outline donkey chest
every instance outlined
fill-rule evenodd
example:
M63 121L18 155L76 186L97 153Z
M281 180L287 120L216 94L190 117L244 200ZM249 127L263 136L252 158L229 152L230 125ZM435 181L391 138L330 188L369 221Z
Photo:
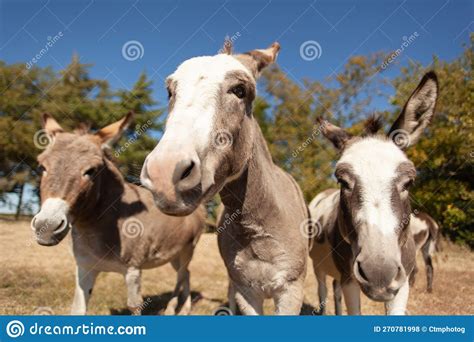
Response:
M289 251L284 244L273 237L269 235L265 236L254 237L250 239L228 234L220 234L218 240L221 253L231 278L235 282L241 286L250 287L264 293L265 295L270 296L272 292L279 289L287 283L304 277L306 268L306 255L303 248L300 252L297 247L293 250Z
M81 266L103 272L117 272L122 273L126 271L127 265L120 259L120 251L118 251L114 245L108 245L99 238L95 238L91 235L74 233L73 231L72 238L72 251L77 263L83 265Z

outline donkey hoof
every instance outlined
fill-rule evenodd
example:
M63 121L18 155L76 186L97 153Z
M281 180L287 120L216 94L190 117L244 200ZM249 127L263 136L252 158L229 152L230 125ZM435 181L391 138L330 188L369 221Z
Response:
M131 315L132 315L136 316L141 315L141 307L139 306L133 307L129 306L128 308L131 313Z
M173 297L169 302L167 306L164 314L167 315L174 315L176 314L176 310L178 303L178 299L177 297Z

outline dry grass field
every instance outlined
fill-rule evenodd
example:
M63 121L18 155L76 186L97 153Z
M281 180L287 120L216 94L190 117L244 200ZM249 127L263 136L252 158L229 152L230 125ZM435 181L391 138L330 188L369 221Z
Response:
M14 222L0 219L0 315L27 315L49 310L55 314L68 314L74 289L74 278L75 265L70 249L70 241L69 237L56 247L41 247L32 240L29 221ZM434 290L432 294L425 293L426 288L424 269L421 258L418 261L420 268L415 286L411 291L408 309L411 315L451 315L474 314L474 261L472 252L445 242L442 250L435 259L435 273ZM213 311L226 302L227 281L225 269L218 252L215 234L205 234L199 243L191 267L191 284L193 292L193 315L211 315ZM89 306L89 315L130 314L126 308L126 293L123 278L120 274L103 273L98 278ZM150 303L145 310L145 314L161 314L175 284L175 273L169 264L157 269L144 271L142 289L144 299ZM317 302L317 296L314 275L312 269L307 273L304 314L310 314ZM362 303L362 314L384 314L383 304L372 302L363 296ZM328 314L333 314L334 307L331 299L328 306ZM272 305L269 301L266 305L266 312L271 313Z

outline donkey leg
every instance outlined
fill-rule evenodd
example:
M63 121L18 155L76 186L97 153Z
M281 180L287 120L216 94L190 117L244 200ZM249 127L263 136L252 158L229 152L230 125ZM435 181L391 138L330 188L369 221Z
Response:
M188 266L191 260L193 253L193 246L189 246L184 248L180 255L171 262L172 266L177 272L177 280L175 288L173 292L173 296L169 302L165 311L165 315L172 315L177 314L176 310L177 310L181 297L182 306L178 314L181 315L187 315L190 313L192 304L190 286L190 273L188 269Z
M303 303L304 295L304 285L302 281L299 281L288 284L283 291L279 292L275 295L275 315L300 315L301 309Z
M190 284L190 273L188 269L187 268L182 271L180 270L178 273L178 277L182 278L182 281L181 279L183 285L182 290L181 297L184 298L182 307L181 308L178 314L181 315L189 315L191 311L192 301L191 297Z
M190 244L184 248L179 257L180 263L180 267L178 271L178 282L182 283L182 291L180 295L182 299L183 304L178 314L181 315L189 315L191 311L192 302L190 286L190 273L188 268L192 258L194 251L194 245Z
M71 315L85 315L87 311L87 305L92 292L93 287L96 279L99 272L95 270L81 266L79 263L76 270L76 284L74 297L71 309Z
M410 273L409 280L409 285L412 286L414 285L416 279L416 275L418 272L418 268L416 260L415 259L415 263L413 271Z
M231 310L232 314L236 315L237 313L237 306L235 297L236 295L234 286L232 281L229 277L228 294L229 309Z
M183 285L182 277L180 277L180 261L178 256L177 258L171 261L172 266L176 270L177 274L177 279L175 287L173 292L172 297L168 303L164 314L167 315L175 315L179 300L179 294L181 289Z
M335 301L335 314L338 315L342 315L342 302L341 285L339 280L335 279L333 281L334 303Z
M341 285L342 290L347 309L349 315L360 315L361 311L360 310L360 288L356 281L350 280L345 282L343 281Z
M386 315L406 315L406 310L409 294L409 282L407 279L404 284L399 290L394 299L385 303Z
M247 287L243 288L237 287L234 283L235 298L241 313L244 315L263 315L263 298L254 292L251 288Z
M143 300L141 294L141 270L135 267L129 267L126 271L125 276L125 280L127 288L127 304L129 309L133 315L141 315Z
M435 243L431 241L428 242L428 243L424 245L422 249L422 253L426 269L427 285L427 289L428 293L432 293L433 279L433 273L434 273L430 248L431 243Z
M318 272L316 273L318 285L319 308L319 311L318 309L320 315L325 315L326 313L327 294L326 279L326 275L322 272Z

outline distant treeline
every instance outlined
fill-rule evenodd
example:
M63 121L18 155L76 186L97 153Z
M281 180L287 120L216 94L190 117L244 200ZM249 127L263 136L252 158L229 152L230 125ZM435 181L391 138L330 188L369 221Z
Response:
M419 171L412 193L412 207L429 213L438 221L444 235L455 241L474 247L474 202L473 181L474 139L472 111L474 107L473 54L473 38L459 58L448 62L439 60L436 56L428 67L415 62L400 68L399 76L392 80L385 80L384 73L386 69L399 68L396 59L387 64L386 54L379 53L368 56L352 56L338 73L319 81L308 80L300 81L294 80L276 66L264 74L261 79L265 92L256 101L254 111L269 144L275 162L292 174L299 183L308 202L320 191L336 185L332 175L336 152L321 136L316 120L320 116L351 129L354 134L360 131L364 120L373 114L382 115L388 127L424 73L429 69L435 70L439 77L440 93L436 116L427 133L416 146L407 152ZM18 193L18 216L24 204L23 190L26 182L36 187L38 182L36 157L46 145L41 136L40 113L49 112L66 128L95 130L118 119L132 109L136 114L135 123L118 143L113 154L128 181L137 182L143 160L155 145L162 130L162 115L167 105L155 103L152 97L152 84L145 74L141 74L131 90L111 91L107 80L92 79L88 72L89 65L82 64L75 55L69 66L58 73L49 68L27 67L22 63L8 65L0 60L0 201L5 200L7 193ZM374 112L373 99L382 97L391 103L393 110Z

